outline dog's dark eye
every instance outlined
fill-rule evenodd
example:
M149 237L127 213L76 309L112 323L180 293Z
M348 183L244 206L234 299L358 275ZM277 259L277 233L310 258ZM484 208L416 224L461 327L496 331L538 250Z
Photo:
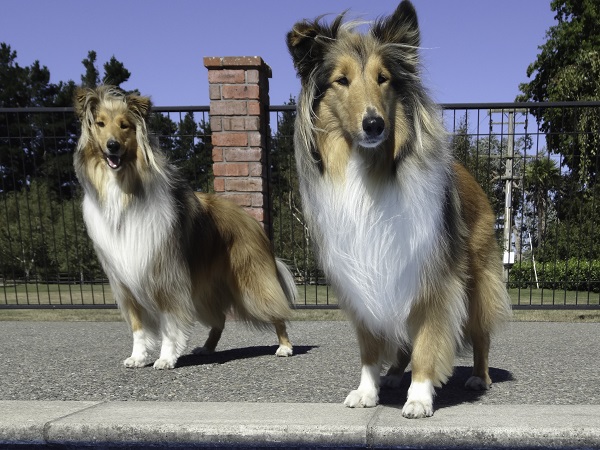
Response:
M344 76L341 77L335 80L336 83L342 86L348 86L349 84L349 80Z
M380 85L388 81L388 78L384 75L379 73L377 81Z
M97 124L96 125L99 127L103 127L105 126L104 122L100 121L99 121L95 123Z
M129 125L126 123L121 123L120 126L120 128L124 130L129 128Z

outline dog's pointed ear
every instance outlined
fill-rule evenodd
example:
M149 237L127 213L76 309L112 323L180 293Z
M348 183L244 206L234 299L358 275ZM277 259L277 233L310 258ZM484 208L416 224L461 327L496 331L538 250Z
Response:
M393 14L387 17L382 18L375 23L371 31L372 35L380 41L384 43L403 44L409 48L413 48L416 52L420 44L420 35L416 11L410 0L403 0L398 6Z
M126 101L129 109L133 112L139 115L141 118L146 119L150 111L151 107L151 102L150 98L134 94L126 95Z
M77 87L75 90L73 98L73 103L75 111L79 119L82 120L90 113L93 113L93 109L99 100L97 95L95 91L89 88Z
M336 39L343 19L344 13L338 16L330 25L325 25L321 23L322 16L311 22L305 20L295 24L291 31L287 35L287 45L295 67L300 78L304 80L308 78L312 70L323 61L327 46L332 44Z

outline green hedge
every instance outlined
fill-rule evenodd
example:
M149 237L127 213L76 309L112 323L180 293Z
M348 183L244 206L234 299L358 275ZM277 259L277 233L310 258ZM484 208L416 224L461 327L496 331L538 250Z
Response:
M536 262L536 268L539 286L540 288L549 289L587 291L600 292L600 260L581 260L574 258L565 261L547 262ZM523 288L536 287L536 281L533 264L530 260L513 265L509 273L509 288Z

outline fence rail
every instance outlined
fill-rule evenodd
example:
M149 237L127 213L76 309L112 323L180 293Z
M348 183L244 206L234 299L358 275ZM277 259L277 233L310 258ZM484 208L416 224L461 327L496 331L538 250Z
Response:
M524 103L442 104L444 122L448 130L450 143L456 155L476 177L490 198L497 217L496 232L504 253L507 283L515 308L600 308L600 268L599 189L597 181L600 127L600 102L557 102L541 104ZM84 229L80 210L81 194L71 165L78 131L72 108L0 108L0 308L113 308L114 304L109 288ZM300 307L336 308L337 300L317 265L301 211L293 155L293 125L295 105L271 106L272 135L269 144L269 176L271 184L274 251L292 267L300 293ZM212 162L208 106L157 107L150 123L164 151L180 166L196 191L212 191Z

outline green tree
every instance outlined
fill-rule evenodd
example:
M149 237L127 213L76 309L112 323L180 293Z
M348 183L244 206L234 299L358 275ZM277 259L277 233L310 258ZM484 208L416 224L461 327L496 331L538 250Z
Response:
M29 112L0 112L0 174L1 180L0 189L5 192L23 188L26 184L27 180L37 176L56 177L55 169L71 166L50 156L60 156L73 150L76 127L74 118L64 113L40 114ZM38 61L27 67L22 67L16 62L17 53L4 43L0 43L0 84L3 88L0 92L0 107L69 106L75 85L71 82L54 84L50 82L50 71ZM60 186L62 182L57 180L55 186Z
M293 139L296 110L292 109L281 112L277 121L277 129L272 138L270 149L271 195L273 227L275 240L278 244L275 250L278 256L286 260L293 269L294 275L308 283L319 283L323 281L323 276L318 267L305 223L301 208L298 179L295 166ZM296 105L295 99L291 97L287 105Z
M30 280L34 280L58 267L56 256L50 249L48 237L53 228L53 222L52 207L56 205L56 200L45 183L34 180L25 189L1 194L0 200L4 211L0 216L0 258L3 276L9 275Z
M600 100L600 5L597 0L553 0L550 5L558 22L547 31L545 43L539 47L540 52L535 60L527 69L527 76L532 81L520 84L521 95L517 96L518 101L546 102L551 101L583 101ZM541 130L546 133L548 150L562 154L565 162L579 182L590 185L595 183L600 157L600 111L596 108L578 109L572 108L542 108L531 111L541 121Z
M90 88L94 88L100 84L100 77L99 72L96 66L96 60L97 56L96 52L92 50L88 52L87 58L83 59L82 63L85 69L85 73L81 77L81 81L82 87Z
M118 61L113 55L110 60L104 64L104 76L103 83L108 84L114 85L118 87L129 80L131 74L125 67L123 63Z
M549 222L549 217L557 215L553 205L558 195L561 183L561 177L560 170L555 161L547 157L537 157L526 164L523 181L523 192L527 205L525 215L529 215L529 227L534 233L535 242L534 246L542 246L544 242Z
M180 122L179 122L170 158L173 163L178 166L181 174L190 184L195 191L206 192L212 191L212 144L210 124L203 120L199 123L195 122L193 113L188 112Z

